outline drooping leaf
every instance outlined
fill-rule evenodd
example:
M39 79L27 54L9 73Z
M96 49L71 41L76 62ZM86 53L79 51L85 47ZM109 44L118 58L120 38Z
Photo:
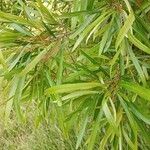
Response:
M121 84L121 86L127 90L137 94L138 95L146 100L150 101L150 89L148 88L146 88L135 83L131 82L122 81Z

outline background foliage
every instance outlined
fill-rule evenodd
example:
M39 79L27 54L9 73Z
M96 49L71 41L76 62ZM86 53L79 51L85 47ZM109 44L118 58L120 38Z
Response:
M17 115L18 121L26 126L31 119L34 127L30 127L32 131L36 127L45 135L46 130L54 130L60 141L71 141L70 148L66 142L63 143L62 149L121 149L142 149L146 150L150 149L150 80L149 76L150 70L150 60L150 0L74 0L33 0L15 0L9 1L5 0L0 2L0 27L1 25L0 34L0 95L1 115L3 119L3 123L6 127ZM56 138L52 142L47 136L42 138L48 139L47 144L51 141L55 146ZM52 125L50 129L49 127L42 124ZM57 129L60 133L56 133ZM53 147L49 146L50 150Z

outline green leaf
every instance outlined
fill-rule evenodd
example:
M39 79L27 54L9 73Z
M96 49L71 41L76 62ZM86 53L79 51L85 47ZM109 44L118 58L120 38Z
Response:
M83 120L84 120L78 135L77 138L76 149L78 149L82 141L83 137L85 133L85 130L88 122L88 118L87 111L85 117Z
M38 6L40 6L36 8L40 11L40 12L43 18L50 24L57 24L57 22L53 15L52 14L48 9L48 8L44 6L41 0L37 0Z
M13 110L13 98L15 94L17 87L17 86L19 79L18 77L13 77L15 78L12 78L10 90L8 97L9 101L6 103L5 112L5 117L4 115L5 120L5 124L7 124L12 110Z
M128 32L131 28L135 19L133 12L131 12L127 18L123 26L120 30L116 39L115 47L117 50L119 46L122 41L127 34Z
M40 23L37 19L35 24L35 21L33 21L25 19L22 17L10 14L11 13L7 13L0 11L0 20L1 22L14 23L18 24L25 25L38 28L41 27Z
M23 88L24 88L25 76L21 77L18 78L18 82L17 86L13 100L14 107L16 111L17 116L20 121L24 121L24 119L23 115L21 111L21 100Z
M89 24L90 22L91 24L91 22L95 16L96 15L91 15L93 16L89 16L87 20L85 20L85 21L79 28L75 30L75 32L70 35L70 39L73 39L77 37Z
M146 100L150 101L150 89L143 87L135 83L123 81L121 82L121 86L127 90L137 94L138 95Z
M61 48L60 52L59 61L59 67L57 73L57 83L55 84L60 85L61 84L63 75L63 60L64 62L63 57L63 51Z
M27 29L22 27L22 26L15 23L12 23L11 26L13 28L17 31L26 35L31 36L32 36L32 33L27 30Z
M52 87L47 89L45 92L46 95L60 93L66 93L75 91L80 90L85 90L94 88L99 87L104 88L104 85L103 85L99 83L93 82L89 82L91 83L78 83L70 84L66 84L55 86Z
M132 142L128 135L123 128L123 134L127 143L131 148L131 149L136 150L134 143Z
M136 106L136 105L132 103L128 103L128 104L131 109L131 110L135 116L145 122L145 123L150 125L150 117L145 116Z
M73 51L77 48L82 41L90 32L94 27L100 25L103 21L108 19L108 18L113 12L112 11L108 11L106 12L101 15L94 21L88 26L87 27L80 35L75 44L72 50Z
M20 75L22 76L26 74L32 70L42 59L46 54L52 47L52 44L51 44L41 52L28 64L27 65L21 72Z
M99 113L97 118L95 122L93 122L92 127L92 131L88 140L89 140L88 143L88 145L87 150L93 150L94 144L96 142L96 138L98 134L98 132L104 124L105 122L102 123L101 121L103 113L101 109L101 111Z
M133 63L141 79L144 85L146 85L146 79L143 71L136 56L135 55L132 50L130 46L129 48L129 44L126 42L127 47L132 61L133 61Z
M112 114L111 115L111 111L110 111L108 106L107 103L104 103L103 106L103 108L102 108L107 119L111 127L111 129L112 127L114 131L117 132L117 128L115 120Z
M7 65L5 60L1 49L0 50L0 65L1 63L6 70L7 66Z
M87 95L100 94L100 92L99 91L95 91L86 90L82 91L77 91L66 95L62 97L62 100L65 101L65 100L77 98L82 96Z
M130 33L129 32L128 37L129 41L132 43L138 48L144 52L148 54L150 54L150 48L145 45L132 34Z

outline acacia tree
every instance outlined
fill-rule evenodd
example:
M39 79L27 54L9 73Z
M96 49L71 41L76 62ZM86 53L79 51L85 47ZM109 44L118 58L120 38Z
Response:
M76 138L76 149L139 149L150 149L150 88L149 84L150 60L150 0L144 0L66 0L37 0L33 1L29 0L17 0L12 2L6 1L1 3L0 20L1 24L0 37L0 46L1 104L4 108L4 116L5 124L11 118L12 114L16 115L21 122L26 122L27 114L30 110L34 115L36 125L44 121L57 125L61 130L65 139L69 139L72 132Z

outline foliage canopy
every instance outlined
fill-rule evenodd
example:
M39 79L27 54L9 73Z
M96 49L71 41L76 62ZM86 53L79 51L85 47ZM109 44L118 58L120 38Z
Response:
M5 1L1 3L0 20L0 73L1 95L0 104L3 109L3 115L6 124L12 116L12 110L15 110L15 114L21 122L26 122L29 110L34 112L35 124L37 127L43 121L57 125L61 130L65 139L68 139L73 132L76 138L76 149L121 149L150 149L150 60L150 0L64 0L14 0L13 2Z

